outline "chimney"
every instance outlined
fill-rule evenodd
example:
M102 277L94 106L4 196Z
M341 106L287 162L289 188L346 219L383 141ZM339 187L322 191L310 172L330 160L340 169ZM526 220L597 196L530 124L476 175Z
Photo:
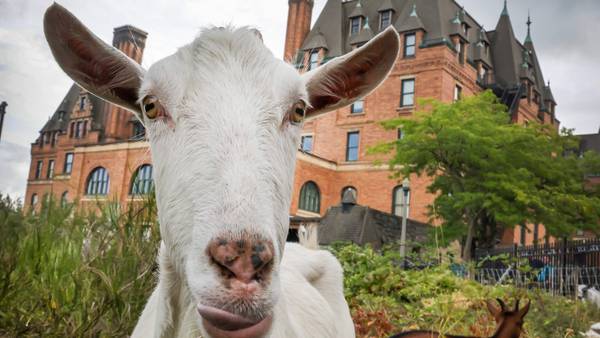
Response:
M113 41L113 46L120 50L132 59L141 64L144 49L147 36L147 32L142 31L142 30L130 25L125 25L120 27L114 28Z
M112 104L108 104L103 108L105 117L103 137L106 142L124 140L128 140L132 135L132 126L130 122L132 118L132 114L124 109ZM113 46L121 51L136 62L141 64L147 36L146 32L130 25L123 26L114 28L113 41Z
M310 30L312 12L314 1L312 0L288 0L288 6L289 4L284 55L284 60L288 61L292 61L304 41Z

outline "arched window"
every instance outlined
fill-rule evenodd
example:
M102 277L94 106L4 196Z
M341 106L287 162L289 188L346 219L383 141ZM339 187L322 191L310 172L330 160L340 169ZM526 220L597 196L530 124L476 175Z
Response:
M64 191L61 196L61 206L64 207L67 205L68 201L68 191Z
M344 195L348 190L352 192L352 196L353 196L355 202L357 199L357 190L355 187L351 186L345 186L341 191L341 198L343 201Z
M36 194L32 194L30 203L31 207L35 207L38 202L38 195Z
M403 216L403 211L402 209L405 204L404 190L402 189L402 185L398 185L393 189L392 204L392 213L397 216ZM410 189L406 196L407 216L411 214L409 212L410 208Z
M320 209L320 195L318 187L314 182L310 181L304 184L301 189L300 194L299 205L299 209L305 210L310 212L319 213Z
M130 190L130 195L141 195L150 193L153 187L152 170L152 166L148 164L144 164L137 169L133 177Z
M109 177L108 173L105 168L101 167L97 167L92 171L88 177L86 192L86 195L107 195L109 188Z

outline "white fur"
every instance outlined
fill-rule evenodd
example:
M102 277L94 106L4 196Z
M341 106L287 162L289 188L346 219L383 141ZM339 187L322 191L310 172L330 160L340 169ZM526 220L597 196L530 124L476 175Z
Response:
M273 241L275 252L272 279L264 294L252 304L252 311L273 311L273 324L269 337L354 338L354 330L348 307L343 295L343 273L340 265L330 253L285 243L289 222L288 218L296 153L301 127L286 122L286 115L298 100L308 101L305 79L291 66L275 58L250 29L207 29L193 42L152 66L144 76L139 97L155 95L171 116L173 124L145 119L152 152L162 243L158 259L160 271L158 285L149 300L133 333L132 337L208 337L196 309L200 303L218 307L227 305L231 297L218 278L218 273L210 263L206 250L209 241L225 232L234 234L249 230ZM244 309L233 308L243 314Z

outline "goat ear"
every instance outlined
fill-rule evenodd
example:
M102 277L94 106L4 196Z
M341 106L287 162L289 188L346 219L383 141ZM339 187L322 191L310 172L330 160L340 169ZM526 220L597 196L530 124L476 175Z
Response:
M304 74L311 107L307 111L306 115L310 118L318 115L347 105L367 95L376 88L385 80L392 68L397 58L399 49L399 39L398 34L394 28L390 26L363 46L345 55L338 57L315 69Z
M105 43L84 26L77 18L63 7L55 3L46 10L44 18L44 32L54 57L62 69L77 83L83 88L97 96L129 110L139 113L140 109L137 103L139 89L141 84L141 80L145 72L141 66L117 49Z
M531 300L529 300L525 306L519 310L518 311L520 317L522 318L526 317L525 316L528 312L530 308Z
M486 303L488 311L496 318L497 317L501 314L501 309L495 306L494 302L489 300L486 300Z

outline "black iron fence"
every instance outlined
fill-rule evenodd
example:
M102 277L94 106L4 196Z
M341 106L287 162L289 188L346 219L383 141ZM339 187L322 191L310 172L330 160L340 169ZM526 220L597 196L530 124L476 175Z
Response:
M498 247L493 249L477 250L475 256L478 263L474 278L485 284L513 284L518 287L539 288L555 294L576 295L580 286L593 287L600 289L600 239L590 239L573 241L563 240L552 243L539 245Z

